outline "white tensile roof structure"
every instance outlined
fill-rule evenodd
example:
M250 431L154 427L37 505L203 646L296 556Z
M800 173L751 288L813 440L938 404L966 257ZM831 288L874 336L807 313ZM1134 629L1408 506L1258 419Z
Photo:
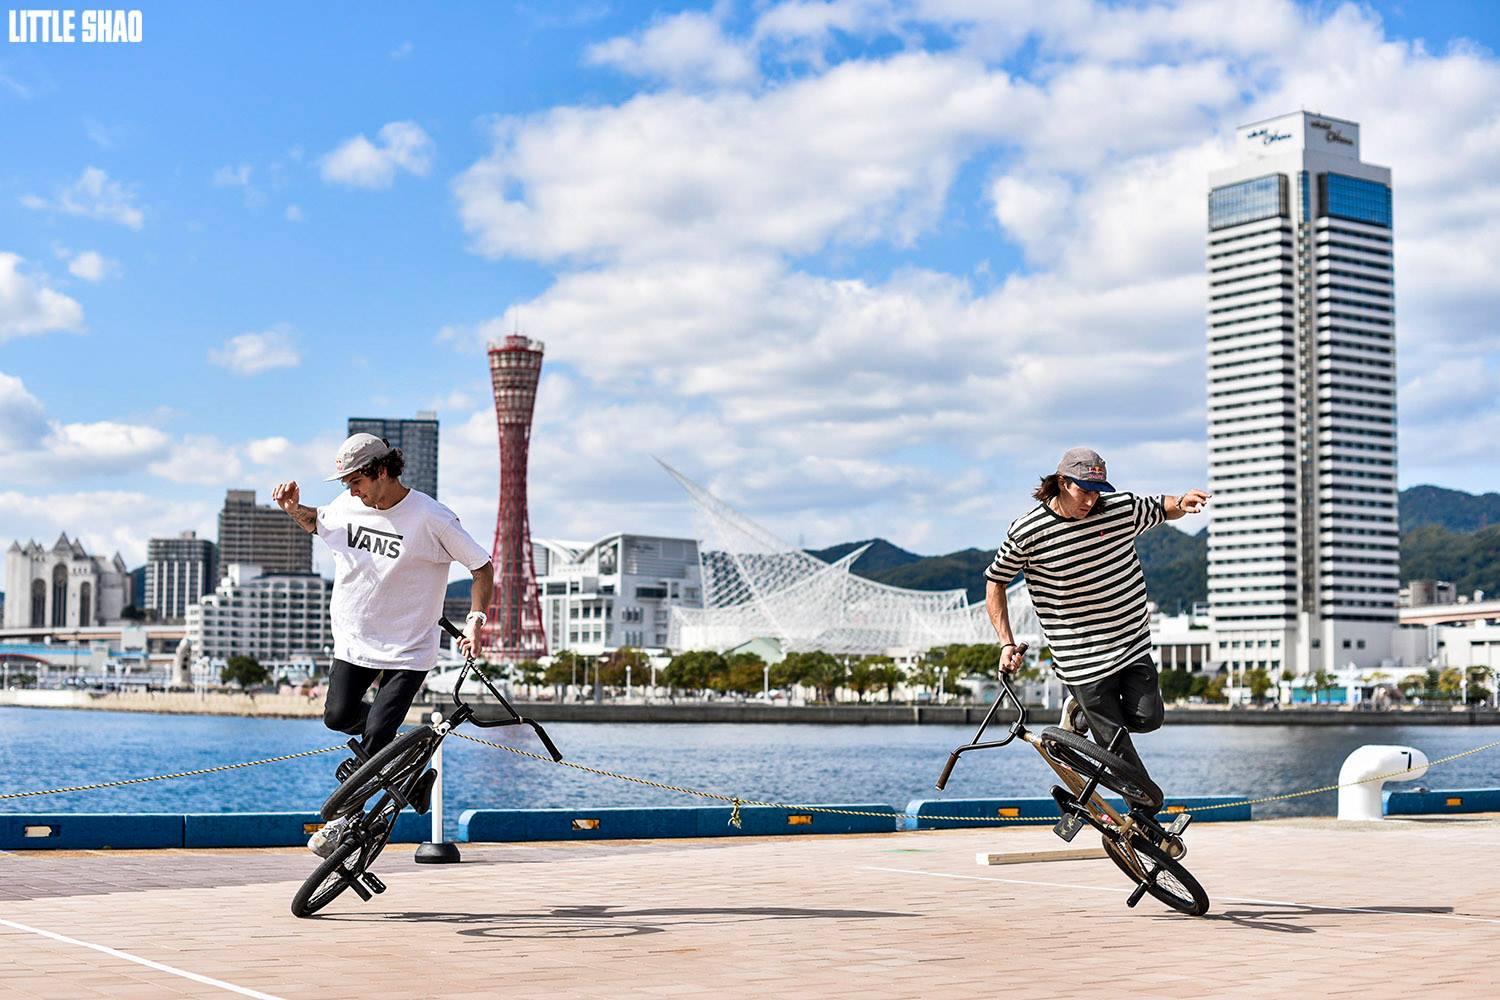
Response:
M729 649L759 637L774 637L786 652L816 650L864 655L923 650L952 643L988 643L996 640L982 604L969 604L965 590L925 591L893 587L857 576L849 569L867 547L859 547L831 564L784 542L666 464L660 463L692 498L699 530L704 607L700 608L673 607L668 645L674 649ZM1023 583L1007 591L1011 622L1019 641L1036 641L1041 632Z

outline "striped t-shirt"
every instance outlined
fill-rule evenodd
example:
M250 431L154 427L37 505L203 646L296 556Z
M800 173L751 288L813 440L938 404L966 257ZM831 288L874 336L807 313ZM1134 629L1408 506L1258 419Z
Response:
M1055 673L1066 684L1091 682L1110 675L1149 654L1151 647L1145 578L1134 544L1135 537L1166 520L1162 496L1138 497L1128 492L1103 493L1088 516L1080 520L1063 518L1043 503L1014 521L985 576L1004 587L1021 571L1053 657Z

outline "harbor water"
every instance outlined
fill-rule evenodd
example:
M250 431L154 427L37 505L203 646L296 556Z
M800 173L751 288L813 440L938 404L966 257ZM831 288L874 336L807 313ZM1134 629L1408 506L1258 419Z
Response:
M881 802L899 807L916 798L1046 795L1055 778L1033 750L1021 743L965 756L941 797L932 787L949 751L974 735L969 726L895 726L554 723L547 728L567 759L652 780L748 798L796 803ZM345 737L325 730L320 721L11 708L0 708L0 793L90 784L253 760L343 743ZM1500 726L1248 726L1183 724L1135 738L1152 775L1169 794L1227 794L1258 798L1334 783L1346 754L1366 743L1406 744L1435 759L1500 739ZM316 810L333 786L332 769L347 753L334 752L304 759L190 778L35 798L0 800L0 812L227 812ZM451 837L459 811L469 808L582 807L706 804L706 800L583 773L451 738L444 743L447 817ZM1434 768L1420 783L1433 788L1500 787L1500 748ZM1256 806L1255 816L1331 815L1337 810L1334 792ZM463 731L530 750L540 750L529 732L466 727Z

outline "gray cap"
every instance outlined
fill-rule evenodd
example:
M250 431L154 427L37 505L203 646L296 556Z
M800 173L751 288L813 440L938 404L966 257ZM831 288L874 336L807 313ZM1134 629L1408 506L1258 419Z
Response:
M1059 476L1073 480L1078 486L1098 492L1113 492L1114 488L1107 480L1106 462L1098 453L1091 449L1080 447L1068 450L1060 460L1057 471Z
M328 482L339 480L359 470L371 462L389 454L393 449L380 438L370 433L356 433L345 440L338 450L334 464L335 472L323 481Z

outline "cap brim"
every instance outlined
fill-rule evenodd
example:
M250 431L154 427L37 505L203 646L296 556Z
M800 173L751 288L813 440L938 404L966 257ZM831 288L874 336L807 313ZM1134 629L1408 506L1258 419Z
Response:
M1081 488L1096 492L1106 493L1115 491L1114 487L1106 481L1092 481L1077 479L1073 479L1074 484Z
M340 481L354 472L359 470L352 470L348 472L338 472L331 476L327 477L322 481L326 482L333 482Z

